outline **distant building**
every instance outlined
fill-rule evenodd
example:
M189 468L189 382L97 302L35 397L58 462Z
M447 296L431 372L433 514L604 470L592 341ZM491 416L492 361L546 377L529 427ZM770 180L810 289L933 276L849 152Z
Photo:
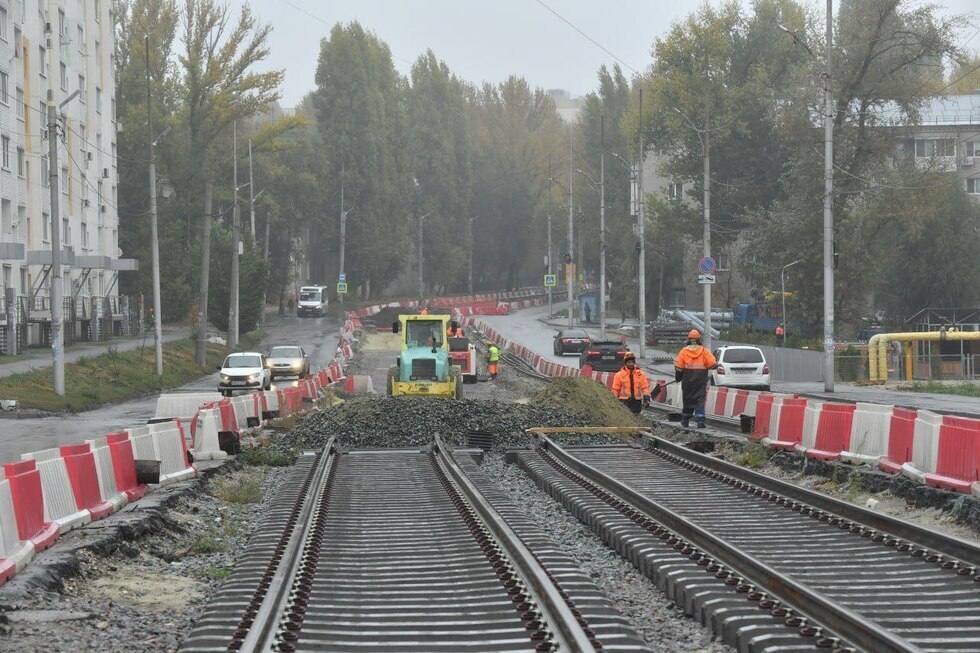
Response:
M567 123L573 123L576 121L585 101L583 97L571 97L569 91L562 89L550 89L546 92L552 99L561 118Z
M963 181L966 191L974 202L980 202L980 88L976 93L967 95L953 95L928 101L921 111L921 119L917 125L896 127L903 133L899 136L898 157L907 159L914 157L916 164L956 173ZM892 108L885 111L885 119L899 115L896 109Z
M82 264L66 265L65 296L83 298L117 294L116 274L107 261L119 258L118 235L114 54L114 23L110 0L75 0L66 4L45 0L2 0L0 8L0 165L0 244L22 244L26 255L16 260L8 256L15 248L0 248L0 287L15 289L18 295L48 296L46 264L27 264L31 252L51 251L51 227L47 119L48 101L59 104L77 89L80 93L61 109L66 118L59 143L59 214L62 244L69 257L86 257Z

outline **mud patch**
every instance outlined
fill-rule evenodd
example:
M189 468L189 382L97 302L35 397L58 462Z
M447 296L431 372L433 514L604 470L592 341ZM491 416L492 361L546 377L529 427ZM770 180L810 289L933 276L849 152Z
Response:
M204 596L204 582L190 578L174 575L166 575L129 565L117 568L116 572L96 579L88 586L92 598L129 603L158 612L181 608L200 601Z

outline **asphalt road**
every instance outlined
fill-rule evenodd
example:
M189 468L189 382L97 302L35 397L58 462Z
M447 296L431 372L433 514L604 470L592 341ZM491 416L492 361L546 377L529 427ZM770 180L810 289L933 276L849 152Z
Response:
M157 395L79 413L45 418L15 419L4 418L0 413L0 462L10 462L19 459L20 454L74 443L144 423L154 415ZM311 358L311 370L323 367L333 359L340 333L340 325L336 318L312 318L282 317L270 314L263 329L266 333L259 349L267 352L270 347L280 344L296 344L304 347ZM217 370L176 390L168 391L217 391ZM275 386L294 385L295 381L285 379L277 382Z

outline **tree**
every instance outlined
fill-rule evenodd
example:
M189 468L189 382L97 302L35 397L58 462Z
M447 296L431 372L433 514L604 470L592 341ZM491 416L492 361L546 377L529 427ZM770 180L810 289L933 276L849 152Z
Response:
M349 282L354 286L363 285L369 294L379 294L398 274L412 249L408 219L410 215L410 154L407 150L404 121L405 107L405 82L394 69L389 46L355 22L345 26L338 24L322 42L315 79L317 87L313 97L323 146L329 154L328 177L322 180L339 210L328 210L320 221L312 225L311 242L319 242L319 235L336 232L339 215L340 177L343 169L345 177L345 201L356 207L356 218L347 223L347 271ZM325 258L310 246L308 252L311 268L319 276L326 276Z
M980 54L974 53L972 56L963 58L951 71L947 85L946 92L951 95L960 94L966 95L975 94L980 87Z

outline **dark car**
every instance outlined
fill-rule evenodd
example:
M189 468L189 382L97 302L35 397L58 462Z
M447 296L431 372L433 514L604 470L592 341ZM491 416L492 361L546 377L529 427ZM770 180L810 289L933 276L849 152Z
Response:
M589 365L594 371L605 372L616 372L622 368L624 357L629 348L625 343L617 340L605 340L603 341L595 341L580 355L580 368Z
M587 332L581 329L566 329L557 332L554 338L553 350L555 355L561 356L570 353L580 353L586 350L591 342L591 340Z

